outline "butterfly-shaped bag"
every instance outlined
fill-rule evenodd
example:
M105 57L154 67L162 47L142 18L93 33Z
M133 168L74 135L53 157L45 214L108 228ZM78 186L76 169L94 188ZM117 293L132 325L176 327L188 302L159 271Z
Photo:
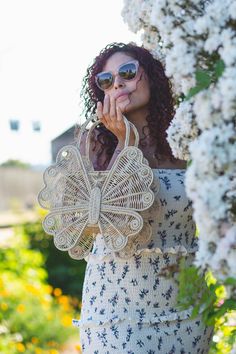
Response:
M124 148L117 157L110 170L102 171L95 171L89 157L90 143L90 137L93 130L100 122L97 118L90 128L86 138L85 156L81 156L80 149L81 137L88 124L96 116L92 116L80 127L77 146L71 145L64 146L58 153L55 164L47 168L44 173L44 180L45 186L39 194L38 199L40 205L44 208L50 210L43 222L45 232L54 236L54 244L59 250L68 251L71 258L81 259L87 256L91 250L96 236L99 232L103 235L107 248L115 252L122 250L126 246L129 237L135 235L140 232L143 226L143 219L139 212L148 209L154 203L154 194L150 187L153 180L153 172L138 146L139 138L137 130L133 124L124 117L126 128L126 136ZM130 128L131 126L135 134L135 141L134 146L129 146Z

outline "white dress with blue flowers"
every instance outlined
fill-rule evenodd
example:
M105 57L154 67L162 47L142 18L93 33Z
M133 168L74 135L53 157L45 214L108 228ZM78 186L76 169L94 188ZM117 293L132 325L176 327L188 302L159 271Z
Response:
M152 354L156 353L169 354L183 354L208 353L214 328L205 326L200 315L194 319L190 319L191 309L182 311L178 310L176 298L178 290L176 266L180 258L184 256L187 265L191 265L194 259L194 254L198 247L195 235L196 228L192 215L193 211L191 204L186 195L184 181L185 169L153 169L154 175L153 189L155 193L155 202L151 208L142 213L144 221L144 228L140 234L129 241L125 249L118 253L112 253L106 248L102 235L97 235L96 241L90 254L86 258L87 264L83 288L81 318L72 322L80 328L80 340L84 354L111 354L115 353L140 354Z

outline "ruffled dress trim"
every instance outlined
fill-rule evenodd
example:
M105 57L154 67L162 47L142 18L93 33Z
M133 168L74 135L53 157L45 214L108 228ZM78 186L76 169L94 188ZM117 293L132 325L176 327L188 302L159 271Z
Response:
M92 317L92 316L86 319L74 319L72 320L72 324L76 327L93 327L105 325L109 325L116 324L123 321L126 321L130 323L141 324L157 324L165 321L169 321L182 320L190 318L192 313L193 306L192 305L189 309L181 311L172 312L171 314L169 310L167 314L165 312L161 314L154 313L149 319L147 315L146 317L142 319L128 316L122 318L117 315L116 315L109 319L95 320ZM199 314L201 314L204 308L203 306L199 309Z
M197 249L191 249L187 250L185 246L181 245L180 246L168 247L162 249L158 247L150 248L146 248L138 250L135 251L133 255L129 255L129 257L137 256L141 254L143 255L147 255L147 256L153 253L160 254L180 254L184 255L196 253ZM111 253L103 254L91 253L87 256L85 258L86 262L94 262L106 260L112 258L126 259L127 257L120 257L118 253L110 252Z

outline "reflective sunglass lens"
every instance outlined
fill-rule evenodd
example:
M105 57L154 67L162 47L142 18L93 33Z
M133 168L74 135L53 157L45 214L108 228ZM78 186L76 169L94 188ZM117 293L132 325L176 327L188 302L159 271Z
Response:
M104 90L108 88L112 85L113 79L111 73L107 73L109 72L105 73L104 73L97 75L97 83L102 90Z
M136 71L136 67L134 63L126 63L128 64L124 64L121 68L120 66L119 73L120 77L121 77L126 80L130 80L134 78L137 72Z

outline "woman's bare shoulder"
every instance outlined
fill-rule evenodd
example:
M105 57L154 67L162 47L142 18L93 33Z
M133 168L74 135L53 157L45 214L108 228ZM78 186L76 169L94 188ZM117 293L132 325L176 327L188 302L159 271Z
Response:
M98 167L98 154L100 163L103 162L103 161L105 157L103 153L102 146L101 142L100 142L98 137L100 132L99 131L98 129L94 129L89 140L90 145L89 154L90 159L95 169L99 168ZM87 137L89 131L87 129L83 134L81 138L80 147L80 151L81 155L85 155L86 151L86 147Z
M90 137L90 142L89 140L90 146L90 151L95 149L96 150L100 150L98 149L101 145L98 139L98 134L100 133L96 130L95 129ZM85 151L87 138L89 130L85 130L82 135L80 143L80 151L82 155L85 155Z

